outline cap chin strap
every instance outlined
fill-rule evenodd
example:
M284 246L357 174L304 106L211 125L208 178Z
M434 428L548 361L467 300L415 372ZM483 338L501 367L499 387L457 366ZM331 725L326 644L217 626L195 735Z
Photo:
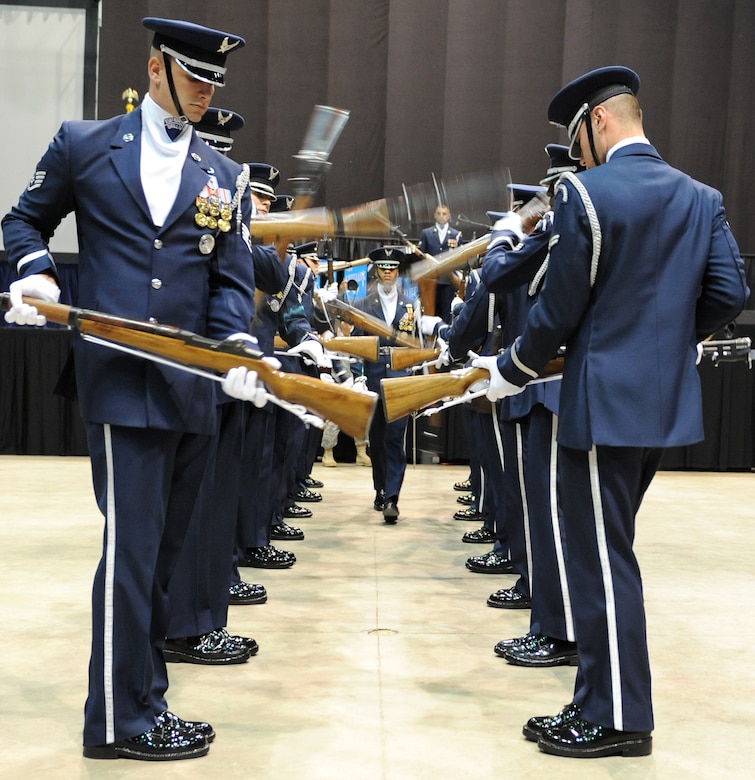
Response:
M170 54L163 50L163 54L165 65L166 75L170 93L180 120L186 124L191 124L191 123L184 113L176 91L172 74L173 58Z
M587 127L587 133L590 149L595 165L597 166L602 164L598 156L594 143L593 133L592 128L591 111L586 118L587 122L586 129Z

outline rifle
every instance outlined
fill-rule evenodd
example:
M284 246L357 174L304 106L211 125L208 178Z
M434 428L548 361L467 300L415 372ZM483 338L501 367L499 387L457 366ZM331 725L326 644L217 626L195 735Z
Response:
M124 318L96 311L43 301L25 296L23 301L33 306L51 322L75 328L84 337L96 338L107 346L124 345L145 353L145 357L167 359L171 365L188 370L197 367L223 374L233 367L243 366L258 373L261 380L275 396L287 402L305 407L321 417L331 421L353 438L365 438L377 403L377 395L373 393L361 393L305 375L286 373L273 368L263 360L264 354L245 345L240 341L227 342L214 340L177 327ZM0 310L10 308L10 294L0 292Z
M384 402L386 419L390 422L446 398L455 398L467 393L483 392L489 380L489 374L485 369L465 368L443 373L383 379L381 385ZM750 337L732 339L703 341L700 345L702 356L709 357L715 366L725 362L747 362L751 369L755 354ZM542 381L562 373L564 357L558 356L547 363L540 375Z
M489 371L481 368L464 368L441 373L382 379L381 384L386 419L391 422L446 398L458 397L468 391L473 392L478 389L483 389L489 381ZM562 373L564 357L557 357L547 363L540 376L549 377ZM474 387L479 384L479 388Z
M398 345L418 349L423 347L418 339L397 330L383 320L360 310L340 300L336 299L325 304L326 309L335 317L344 320L354 326L373 334L387 339Z
M379 346L379 338L376 336L364 336L340 337L336 336L327 340L318 335L318 340L326 350L341 353L358 357L371 361L377 361ZM286 349L288 346L284 340L276 335L274 343L276 349Z
M400 370L415 366L419 364L437 359L440 354L440 349L436 347L416 348L406 347L390 348L391 370Z

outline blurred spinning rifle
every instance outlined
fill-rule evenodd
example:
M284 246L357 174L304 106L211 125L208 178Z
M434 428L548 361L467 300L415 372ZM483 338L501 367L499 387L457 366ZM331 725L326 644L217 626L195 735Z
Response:
M383 320L360 310L340 300L336 299L325 304L325 308L329 314L371 334L387 339L395 344L421 350L422 346L418 339L394 328Z
M330 339L324 339L318 335L318 340L327 351L349 355L361 358L372 362L377 361L379 348L379 338L375 336L355 336L351 337L345 336L335 336ZM276 336L274 341L275 349L285 349L289 346L281 337Z
M500 203L507 196L505 183L506 178L498 169L458 176L454 181L425 183L404 187L402 196L381 199L354 206L338 209L316 207L254 217L250 221L250 233L264 243L275 243L314 240L338 237L366 237L377 239L396 237L397 225L409 230L410 226L431 223L438 198L437 192L440 185L451 209L471 213L485 212L492 203Z
M424 260L413 265L410 269L410 274L413 280L418 283L426 279L436 279L440 276L451 274L456 270L462 267L475 257L485 252L491 239L491 232L445 252L435 257L426 254ZM539 193L520 208L516 213L522 218L522 229L525 234L529 234L535 227L544 214L550 209L550 203L547 195Z
M356 438L365 438L377 403L377 395L373 393L359 393L336 384L323 382L317 378L278 371L263 360L264 354L247 346L241 341L218 341L172 326L124 318L96 311L24 297L24 302L36 307L49 321L74 328L87 340L116 349L125 347L137 350L140 357L167 363L176 368L197 373L197 369L205 369L224 374L233 367L243 366L258 373L260 379L274 396L290 404L299 405L334 423L346 433ZM9 293L0 293L0 311L11 307Z
M484 394L489 383L488 370L476 368L465 368L444 373L394 378L384 378L381 382L386 418L389 422L444 400L466 396L465 401ZM714 365L731 362L746 362L751 369L755 354L750 337L705 341L700 344L702 356L709 358ZM561 354L547 363L536 382L554 378L563 372L564 356Z

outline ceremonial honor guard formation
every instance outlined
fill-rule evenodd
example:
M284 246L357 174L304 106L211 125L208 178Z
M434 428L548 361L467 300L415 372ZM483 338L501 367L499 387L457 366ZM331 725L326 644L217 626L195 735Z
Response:
M328 157L300 155L306 176L287 178L273 162L236 162L232 144L246 122L235 109L211 105L245 39L185 21L147 17L142 23L152 33L146 97L120 117L63 123L16 203L2 219L4 245L18 278L0 298L8 325L62 324L74 329L73 368L60 389L79 402L90 455L61 466L73 489L63 530L34 537L53 550L58 532L86 542L60 565L63 582L78 592L92 568L91 617L84 619L78 599L55 663L44 664L46 692L14 717L40 721L35 750L56 742L44 771L97 775L115 759L159 762L210 757L178 766L181 776L421 778L544 774L567 778L624 774L708 778L699 766L725 737L716 721L745 718L716 706L715 674L732 676L697 613L715 622L719 605L687 595L718 555L691 551L701 567L677 583L659 552L670 531L710 536L710 516L723 507L744 521L745 508L732 498L744 476L657 475L665 448L690 445L704 438L699 362L752 361L750 340L715 338L742 312L750 292L720 193L668 165L644 134L638 73L621 65L603 66L573 79L552 96L544 120L564 130L569 144L546 144L539 182L497 181L482 238L451 226L459 193L438 186L415 245L394 218L419 211L410 196L337 210L312 207ZM421 464L416 441L427 421L454 408L463 424L470 465ZM67 483L44 473L43 462L8 461L14 517L52 522L34 502L35 484L51 495ZM60 304L59 274L47 240L70 211L79 221L78 301ZM367 235L373 246L363 258L333 259L331 240ZM88 696L59 698L60 688L87 674ZM676 599L685 618L672 633L661 613ZM677 732L686 718L694 722L688 753ZM335 139L348 115L330 108ZM668 598L644 597L648 577ZM15 671L24 658L13 652L4 666ZM752 752L744 725L738 748ZM90 660L75 667L71 646ZM58 640L43 630L45 654ZM731 623L711 633L728 638Z

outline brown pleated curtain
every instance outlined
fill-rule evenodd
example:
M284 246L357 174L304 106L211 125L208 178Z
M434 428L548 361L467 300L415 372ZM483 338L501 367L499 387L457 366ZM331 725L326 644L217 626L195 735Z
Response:
M755 253L755 164L751 134L755 88L755 4L750 0L369 0L200 0L102 0L98 93L99 117L123 112L121 93L129 85L142 93L146 86L145 60L150 36L139 21L149 15L185 19L244 35L248 46L229 57L228 86L216 93L214 104L240 112L247 119L232 152L237 160L271 162L290 175L315 103L350 109L351 117L330 159L334 163L316 203L340 208L400 193L402 186L508 165L514 180L530 184L540 179L547 164L544 144L566 140L562 132L546 123L546 109L551 96L565 82L594 67L621 63L637 70L642 80L640 95L648 135L667 161L723 192L730 221L744 253Z

